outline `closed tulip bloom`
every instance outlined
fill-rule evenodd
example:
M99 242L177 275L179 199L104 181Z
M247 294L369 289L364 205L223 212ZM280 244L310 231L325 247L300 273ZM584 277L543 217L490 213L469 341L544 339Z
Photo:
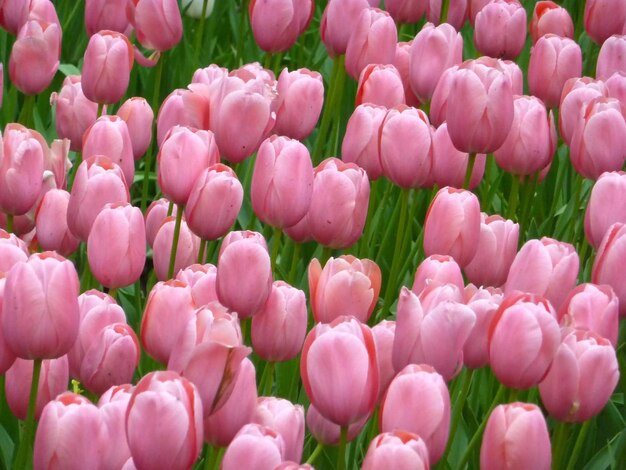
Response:
M554 34L561 37L568 38L573 38L574 34L574 27L572 19L568 11L564 8L552 1L549 0L545 1L540 1L535 4L532 17L530 22L529 29L533 44L537 42L539 38L547 34Z
M34 364L32 360L17 358L5 375L5 387L6 401L12 413L20 420L26 420L30 393L32 385ZM67 356L62 356L55 359L47 359L42 362L38 386L37 400L35 408L35 419L39 419L46 404L66 390L69 377Z
M464 269L469 280L476 285L499 287L506 282L510 267L516 256L519 237L519 224L513 222L498 215L489 216L481 212L481 224L477 250L473 259Z
M618 202L626 199L626 173L621 171L602 173L592 188L585 214L585 234L588 241L594 248L598 248L605 234L612 224L616 222L626 223L626 207Z
M300 371L305 390L311 402L325 418L340 426L348 426L366 417L373 411L378 394L379 382L375 343L370 329L353 317L340 317L329 324L318 323L310 332L305 340L300 366Z
M419 33L415 36L410 51L410 78L411 86L417 97L423 101L430 101L438 81L445 70L454 65L459 65L462 61L463 40L460 34L450 24L446 23L436 26L431 23L426 23Z
M282 281L274 281L271 292L266 302L262 308L252 319L251 336L253 349L258 356L267 361L280 362L292 359L301 351L307 327L307 311L306 298L304 292Z
M149 206L146 212L145 217L146 237L148 245L152 247L154 243L154 240L161 226L167 217L168 210L170 203L165 197L152 202ZM176 217L177 207L173 203L172 216Z
M28 248L24 242L14 234L9 233L2 229L0 229L0 273L6 274L12 267L14 265L20 262L26 262L28 258L29 254Z
M398 23L417 23L426 12L427 4L427 0L388 0L385 4L386 9L394 20Z
M424 226L424 251L427 256L436 254L452 256L462 268L471 262L476 252L480 233L480 209L478 200L474 194L468 191L447 187L439 190L429 207Z
M159 280L164 281L168 279L169 264L174 235L175 225L175 217L171 216L165 218L155 237L153 244L153 263L155 272ZM190 229L184 219L181 223L174 267L174 274L175 274L197 262L200 240Z
M255 466L258 470L274 470L284 459L284 441L281 435L271 428L257 424L246 424L237 434L227 449L224 455L221 466L221 470L236 470L244 467L253 461Z
M379 129L387 113L387 108L366 103L357 106L350 117L348 121L342 144L342 160L347 163L355 163L366 171L369 179L374 180L378 179L382 174L382 167L378 148L379 138Z
M463 350L463 358L465 366L476 369L489 365L488 333L491 322L503 299L503 295L499 289L491 289L477 288L470 283L465 290L466 304L474 313L476 317L476 321L467 340L464 345Z
M71 348L78 334L79 311L78 306L79 280L72 262L53 252L45 252L32 255L27 262L15 265L8 273L5 288L2 321L3 332L9 346L17 356L26 359L56 358L66 354Z
M260 243L253 237L250 237L232 242L220 251L217 268L217 291L220 302L229 308L237 312L241 318L248 318L254 315L262 308L271 292L272 280L271 262L267 248Z
M390 110L383 121L379 131L379 144L380 158L384 175L394 183L405 189L426 186L431 179L432 159L432 130L427 115L421 110L404 106L400 106Z
M445 22L451 24L456 30L460 30L468 17L468 6L469 0L458 0L449 4L447 16ZM436 25L440 25L441 15L441 10L443 2L442 0L428 0L426 15L428 21Z
M330 323L340 316L345 315L353 316L363 323L367 322L377 304L382 278L380 269L376 263L368 259L359 259L347 254L336 259L330 258L326 263L323 269L317 259L313 259L308 267L309 289L313 314L315 322Z
M206 442L215 447L227 447L232 441L242 427L247 424L252 423L258 400L256 384L256 371L253 363L246 357L241 363L234 379L232 390L219 409L204 418L204 438Z
M501 304L490 325L488 337L489 349L489 361L494 374L502 384L508 387L520 389L527 389L536 385L545 377L560 343L560 333L553 307L545 298L538 295L517 293L507 297Z
M237 219L243 200L243 189L234 171L225 165L219 163L213 165L202 171L195 181L185 207L185 216L190 229L203 240L215 240L227 233ZM206 216L211 213L211 217Z
M592 282L596 284L607 284L612 287L619 300L620 317L626 316L626 289L623 282L621 282L621 272L620 267L626 256L626 247L624 234L626 234L626 225L618 222L611 226L605 235L597 251L592 270Z
M146 352L158 361L165 364L168 362L172 349L176 346L179 336L193 316L195 308L191 294L191 289L185 282L175 280L160 282L153 287L148 297L142 320L140 337L142 345Z
M219 151L213 133L209 131L201 130L180 126L175 126L169 131L161 145L157 158L157 175L159 186L164 195L170 200L177 204L185 205L188 199L199 173L214 164L219 163Z
M619 171L626 160L626 141L621 138L626 132L626 120L621 111L621 105L619 101L613 98L597 98L589 102L584 110L584 114L579 116L579 124L575 127L570 145L570 159L577 172L585 178L596 179L605 171Z
M131 28L126 13L127 0L86 0L85 5L85 28L89 36L92 36L100 31L105 30L116 31L125 34L130 35Z
M132 0L129 4L128 9L130 22L135 29L136 36L141 45L146 48L156 50L162 52L174 48L180 41L182 37L182 20L178 4L175 0Z
M93 275L103 286L114 289L128 286L138 280L143 270L146 257L146 240L144 220L140 209L127 203L117 203L106 205L95 219L87 241L87 251L90 268Z
M396 322L391 320L384 320L373 326L372 331L376 345L377 353L377 361L379 373L379 386L378 401L379 403L396 373L393 365L392 356L394 338L395 336Z
M607 92L610 97L618 99L622 104L622 105L626 104L626 72L615 72L604 82L606 87Z
M360 74L355 104L358 106L362 103L369 103L390 108L397 105L405 104L404 85L401 77L395 66L391 64L384 65L380 64L368 64Z
M334 248L344 248L353 245L361 235L365 224L369 202L370 185L365 171L353 163L345 163L335 158L328 158L319 164L315 169L314 185L310 208L307 216L313 238L320 244Z
M187 125L191 126L193 123L188 111L185 106L184 97L193 94L189 89L174 89L163 101L159 109L157 116L157 143L160 146L166 135L172 127L178 125L183 126Z
M98 214L107 203L128 202L130 197L122 169L108 158L103 156L94 156L82 162L77 170L68 206L67 217L68 226L74 235L83 241L87 241L93 222Z
M526 24L527 20L526 11L518 0L493 0L483 7L476 16L474 26L474 43L481 54L498 58L515 59L523 49L526 38Z
M45 193L37 209L35 219L37 238L40 247L44 250L55 250L63 256L69 256L78 248L80 241L70 231L67 224L67 211L70 198L70 194L66 191L59 189L51 189Z
M435 87L430 104L429 115L429 119L434 126L441 126L446 120L448 100L455 72L459 69L459 65L455 65L446 69L445 69Z
M580 123L586 107L594 98L604 97L608 97L608 90L604 83L588 77L572 78L566 81L562 91L559 109L559 123L560 133L564 141L570 146L574 132Z
M269 427L280 434L284 442L284 459L298 462L301 460L304 443L305 428L304 409L301 405L295 405L285 399L273 397L260 397L253 417L252 422Z
M469 153L487 153L495 151L501 146L509 132L513 119L513 98L511 80L505 73L501 63L488 57L484 57L473 61L466 61L455 71L451 72L451 81L445 114L451 139L457 149Z
M380 428L383 433L401 430L419 435L424 441L427 447L430 463L434 464L441 458L447 443L450 426L450 396L443 378L431 366L411 364L407 366L398 373L389 386L380 408Z
M552 34L547 34L538 39L531 51L528 72L528 84L531 93L541 99L548 108L556 108L559 104L564 85L569 78L579 77L582 73L582 52L580 47L574 40Z
M33 468L38 470L45 469L58 465L69 470L78 470L82 468L99 468L106 453L108 435L105 423L99 409L83 396L70 392L64 392L48 404L43 411L35 436L33 460Z
M12 83L22 92L27 95L36 95L45 90L50 84L58 68L61 49L61 29L59 25L41 20L29 20L20 28L17 39L13 45L9 61L9 75Z
M460 267L456 261L451 256L445 255L432 255L423 260L418 267L415 274L414 282L411 289L415 294L419 296L426 286L433 284L441 285L444 284L454 284L461 292L464 288L464 282Z
M249 12L251 28L256 42L262 50L272 53L287 51L296 41L298 37L307 27L313 15L314 9L313 0L298 1L294 0L252 0L249 6Z
M320 28L320 33L321 39L329 55L333 58L346 53L348 42L353 30L355 29L361 10L368 8L370 6L367 0L330 0L324 10L321 21Z
M14 125L9 124L5 129L4 136L0 137L2 148L0 154L0 209L8 214L21 215L29 211L37 200L42 187L42 176L44 168L44 157L42 147L27 129Z
M28 19L31 1L27 0L5 0L0 7L0 24L2 28L14 35L16 35L21 27Z
M584 22L585 31L591 38L595 42L601 45L611 36L615 34L624 34L624 30L626 25L626 5L622 2L618 0L587 0L585 3Z
M578 275L579 265L579 256L571 244L545 237L540 240L530 240L524 244L515 257L508 274L505 287L505 293L509 294L515 290L545 296L557 310L571 289L575 286Z
M213 265L208 263L203 265L197 264L192 265L178 273L176 279L184 281L188 283L192 290L192 296L194 300L194 305L199 308L217 300L216 283L216 276L217 268Z
M306 413L306 425L308 430L315 440L324 445L338 445L340 441L340 435L341 427L327 419L317 410L313 404L310 404ZM348 442L354 440L360 433L369 419L369 414L358 421L348 426L348 433L347 438Z
M55 105L56 118L55 123L57 134L62 138L67 138L71 140L70 148L74 151L82 151L82 137L84 133L97 119L97 104L87 99L82 90L81 77L77 75L72 75L65 78L61 89L59 93L52 93L50 98L51 104Z
M393 63L399 73L403 83L405 99L407 105L415 107L419 107L421 104L419 99L415 95L412 89L410 81L410 50L413 42L412 40L408 42L398 42L396 45L396 54Z
M388 466L400 470L425 470L430 468L429 462L428 449L421 437L416 434L404 431L394 431L380 434L373 439L370 444L361 468L364 470L375 470Z
M598 57L596 69L596 78L600 80L606 80L616 72L626 73L626 35L613 35L606 40L602 45Z
M101 417L107 429L108 442L107 453L101 460L104 468L123 468L124 463L130 459L131 455L126 438L125 423L125 417L128 406L134 387L129 384L121 384L123 385L114 386L103 393L97 403Z
M229 72L225 67L221 67L216 64L210 64L206 67L202 68L197 68L193 75L191 83L202 83L208 85L220 79L228 76Z
M459 151L453 144L449 134L446 121L444 122L432 133L432 151L433 157L431 173L435 184L441 187L449 186L459 188L463 186L469 158L468 153ZM485 171L486 157L485 153L476 155L469 183L469 189L473 189L477 187L482 180Z
M273 132L279 135L284 135L294 139L303 140L312 132L319 118L324 100L324 87L322 77L318 72L309 70L305 68L289 72L285 67L279 76L277 84L277 90L278 96L274 103L276 114L276 120Z
M154 117L154 113L151 107L145 99L141 97L131 97L123 103L116 114L126 122L131 140L134 158L136 161L144 155L148 148L152 139L152 128Z
M580 330L572 330L565 335L554 358L551 368L539 387L542 402L550 415L559 420L570 422L583 422L598 414L605 406L609 400L619 380L619 368L615 349L609 340L590 331Z
M313 187L313 166L308 149L299 141L274 135L262 143L258 151L251 183L251 199L254 212L262 222L280 228L294 225L304 217L309 209Z
M495 470L504 468L517 469L531 468L539 470L550 470L552 458L550 438L546 421L539 407L534 404L516 402L508 404L498 405L489 416L483 437L480 454L480 468L486 470Z
M103 104L112 104L120 100L126 92L130 79L130 75L134 60L134 50L128 38L123 34L118 32L105 30L92 35L85 51L81 80L83 92L89 100Z
M346 50L345 66L347 73L356 80L368 64L390 64L394 63L397 38L397 28L389 13L375 8L366 8L361 11L354 29L349 38Z
M202 449L202 406L196 387L186 379L171 371L158 371L147 374L137 384L129 402L126 417L126 431L128 443L133 460L138 468L182 470L191 468Z
M472 26L475 24L475 18L482 8L488 4L492 0L468 0L468 17L469 21Z

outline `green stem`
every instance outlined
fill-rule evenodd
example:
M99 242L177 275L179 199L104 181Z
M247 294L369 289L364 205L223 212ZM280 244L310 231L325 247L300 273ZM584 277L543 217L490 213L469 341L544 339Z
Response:
M324 445L318 442L318 444L305 463L311 465L313 464L319 455L323 450L324 449Z
M566 240L570 241L571 243L575 243L576 238L575 237L578 225L583 223L582 217L579 222L578 214L580 203L582 188L583 178L574 173L575 182L573 203L574 205L572 215L572 223L570 224L568 237Z
M449 7L449 0L442 0L441 5L440 20L440 24L445 23L447 20L448 13Z
M174 204L171 200L168 205L168 208L166 216L169 217L171 216L173 212Z
M35 101L36 95L25 95L23 106L19 116L19 122L25 126L31 128L33 125L33 112Z
M332 251L331 247L323 246L322 254L321 256L320 263L322 267L323 268L332 255Z
M76 152L75 158L70 171L70 174L68 178L68 191L70 191L71 192L78 168L79 167L81 162L82 162L81 152Z
M274 378L275 362L268 362L264 371L264 382L262 385L261 390L262 396L271 396L272 389Z
M562 463L567 445L568 436L569 432L569 426L566 422L557 421L555 426L552 440L553 450L553 468L558 469L562 468Z
M6 214L6 231L9 233L13 233L14 229L14 215L12 214Z
M519 199L519 179L516 175L512 175L512 183L509 198L509 202L507 216L508 219L513 220L513 218L516 214L517 207Z
M245 35L245 29L248 7L248 0L241 0L241 7L239 29L239 35L237 47L237 55L236 57L238 66L243 65L243 54Z
M476 153L470 153L468 156L468 161L466 169L465 177L464 178L463 189L469 190L471 179L476 158Z
M445 463L452 447L452 444L462 416L463 411L469 392L472 379L474 373L474 369L469 369L464 371L464 374L462 379L461 390L458 396L457 400L455 400L451 425L447 448L443 456L440 461Z
M273 57L271 53L270 52L266 52L264 60L264 68L268 70L270 70L272 66L272 61Z
M202 239L201 240L200 247L197 261L199 265L200 264L204 264L204 260L206 248L207 248L208 240Z
M302 245L299 243L295 243L292 259L291 266L289 271L288 280L291 285L295 285L296 281L295 277L297 272L297 267L299 263Z
M274 228L274 234L272 242L271 259L271 263L272 271L276 273L276 268L277 258L280 246L282 232L280 228Z
M339 448L337 460L337 467L336 465L337 470L345 470L345 461L346 447L348 431L348 426L341 426Z
M575 467L579 456L586 438L587 433L589 429L591 423L591 419L587 419L589 420L585 421L579 431L578 436L575 443L574 448L571 454L566 470L573 470Z
M338 149L339 135L341 130L343 95L344 95L345 83L347 74L345 68L345 55L339 56L339 67L337 81L337 86L335 92L335 97L333 105L334 109L334 130L335 132L333 142L332 155L337 156L340 150Z
M343 68L343 63L344 56L340 56L334 59L332 72L328 88L328 92L324 107L320 126L313 151L312 158L314 165L319 163L322 152L327 141L327 136L334 112L334 106L337 84L341 72Z
M177 210L175 226L172 244L170 256L170 260L168 272L168 279L173 279L178 244L182 219L183 211L183 206L178 204Z
M207 10L208 0L204 0L203 3L201 15L199 22L200 23L196 31L194 45L195 59L195 63L198 64L202 41L204 33L204 29L206 21L205 15Z
M104 104L102 103L98 103L97 110L97 117L98 119L102 115L104 107Z
M33 373L30 394L29 402L23 437L20 441L13 468L15 470L20 470L27 468L28 452L33 443L34 425L34 418L37 399L38 387L42 363L42 359L35 359L33 362Z
M110 288L108 294L115 300L117 300L118 289L114 288Z

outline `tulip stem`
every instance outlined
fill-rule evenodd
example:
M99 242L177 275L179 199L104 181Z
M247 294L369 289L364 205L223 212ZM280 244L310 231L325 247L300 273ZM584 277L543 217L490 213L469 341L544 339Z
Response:
M239 35L237 49L237 54L236 58L238 67L239 66L243 65L243 52L245 36L245 27L246 23L247 11L248 0L241 0L241 7L239 29Z
M208 240L202 239L201 240L199 251L198 258L197 260L198 264L204 264L205 253L207 248Z
M322 443L318 442L316 447L309 457L305 463L311 465L312 465L324 448L324 446Z
M443 456L440 460L445 463L452 447L452 445L463 411L469 391L474 371L474 369L469 369L464 371L460 392L455 402L455 406L453 410L453 413L450 432L447 447Z
M272 66L272 61L273 57L271 53L270 52L266 52L264 62L264 68L268 70L271 70Z
M33 110L35 102L35 95L25 95L23 106L19 116L19 122L30 129L33 125Z
M282 232L280 228L274 228L274 234L272 242L271 263L272 271L276 273L277 258L280 246Z
M323 247L323 248L320 261L321 266L324 267L327 262L330 258L332 254L332 250L330 247L324 246Z
M340 435L339 449L338 454L337 467L336 465L337 470L345 470L346 445L347 441L348 430L348 426L341 426Z
M110 290L109 288L108 295L111 297L115 300L117 300L118 295L117 297L118 290L115 288L111 288Z
M294 248L291 265L288 277L288 280L291 285L295 285L296 281L295 277L297 272L297 267L299 263L301 251L301 244L296 242Z
M207 451L207 455L206 459L205 470L214 470L219 469L220 464L223 456L223 448L213 447L209 445Z
M342 55L334 59L332 72L329 84L327 98L324 107L319 132L316 138L314 150L312 156L313 163L315 164L319 163L321 154L323 150L324 146L327 142L327 135L334 113L335 104L340 74L345 74L344 68L345 56Z
M441 2L440 23L441 24L447 22L447 18L449 9L449 0L442 0Z
M587 433L589 429L591 423L591 419L589 419L583 423L579 431L574 447L567 465L566 470L572 470L574 469L586 438Z
M199 25L196 31L194 46L195 58L195 63L198 64L202 41L204 33L204 29L206 21L206 13L208 4L208 0L203 0L201 16L199 20Z
M179 204L177 207L177 211L173 238L171 251L170 256L170 260L168 272L168 279L172 279L174 274L175 263L179 238L183 212L183 206Z
M509 200L507 216L508 219L513 220L513 218L516 214L517 207L519 199L519 179L516 175L512 175L512 183L509 196Z
M6 231L9 233L13 233L14 229L14 215L12 214L7 214L6 217Z
M557 421L554 430L552 438L553 452L553 462L554 468L562 468L562 461L565 453L565 449L567 445L569 427L567 423L559 421Z
M98 103L97 110L97 118L101 117L103 113L104 105L103 103Z
M270 361L271 362L267 362L266 366L263 373L263 381L261 389L262 396L270 396L272 391L273 381L274 377L275 363Z
M463 189L469 190L471 179L476 158L476 153L472 152L473 153L469 153L465 176L464 178Z
M27 416L24 426L24 433L20 442L14 463L13 470L21 470L27 467L28 452L32 445L34 428L34 418L37 399L38 387L42 363L42 359L35 359L33 362L33 372Z

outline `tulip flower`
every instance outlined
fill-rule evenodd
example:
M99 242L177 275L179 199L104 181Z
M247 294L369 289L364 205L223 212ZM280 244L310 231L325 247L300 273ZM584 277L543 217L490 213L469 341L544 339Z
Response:
M314 11L314 5L313 0L251 0L249 7L249 12L251 28L256 42L262 50L272 53L287 51L296 41L298 37L307 27L312 18Z
M367 0L330 0L324 10L320 25L320 33L321 39L330 57L335 57L346 53L348 42L351 35L356 26L361 10L368 8L370 6Z
M617 222L626 223L626 207L618 202L622 200L626 195L626 173L620 171L603 173L598 179L592 188L585 214L585 234L588 241L594 248L598 248L606 232L612 224Z
M123 103L116 114L125 121L130 135L134 158L136 160L140 159L146 152L152 139L152 128L154 116L154 112L146 100L141 97L132 97Z
M526 38L526 9L516 0L493 0L486 4L476 15L474 22L474 42L477 49L481 54L497 58L515 59L521 52L524 46Z
M123 468L124 463L131 458L131 453L127 443L125 427L125 417L128 406L134 387L129 384L124 384L112 387L102 394L97 404L99 409L102 420L106 426L107 430L108 439L107 454L101 457L104 468Z
M185 269L178 272L176 279L186 282L191 287L194 304L197 308L204 306L212 302L217 301L216 282L216 276L217 268L213 265L209 263L204 265L196 264L192 265Z
M0 273L6 274L14 265L20 262L26 262L28 258L29 254L28 248L24 242L14 234L10 234L4 230L0 229Z
M153 263L157 279L164 281L169 279L169 267L175 228L175 217L171 216L165 218L155 236L153 244ZM200 240L189 228L184 219L181 223L177 248L176 249L176 259L174 265L173 275L197 262Z
M396 322L391 320L384 320L372 327L372 331L377 351L377 360L379 375L379 386L378 401L379 403L396 373L393 363L392 356L396 326Z
M130 37L131 28L126 13L127 0L86 0L85 5L85 29L90 37L102 30L110 30L125 34Z
M179 8L176 0L132 0L128 5L128 12L130 23L135 29L136 36L141 45L147 48L162 52L173 48L179 43L182 37L182 20Z
M574 38L574 27L572 19L568 11L564 8L552 1L548 0L536 2L533 10L533 14L530 22L529 31L534 45L540 37L550 33L565 38Z
M237 434L227 449L224 455L221 466L221 470L237 470L243 468L252 461L255 462L255 467L260 470L268 470L276 468L284 459L284 440L280 434L268 427L257 424L246 424Z
M382 167L378 148L379 140L379 129L387 113L387 108L366 103L357 106L349 118L343 140L341 152L343 161L347 163L355 163L366 171L369 179L374 180L378 179L382 174Z
M304 443L305 428L304 413L304 408L300 405L295 405L284 399L272 397L262 397L259 398L252 422L269 427L280 434L283 439L284 445L284 459L298 462L301 460Z
M368 64L359 75L356 102L357 106L363 103L368 103L383 106L390 108L399 105L405 104L404 85L401 77L395 66L391 64L384 65L378 64Z
M45 250L52 250L56 251L63 256L69 256L79 247L80 240L75 237L68 228L67 219L67 210L70 198L70 194L66 191L59 189L51 189L45 193L36 212L36 226L37 240L41 248Z
M624 34L624 28L626 24L626 5L622 2L618 0L588 0L585 2L584 19L584 23L585 31L591 38L595 42L601 45L611 36L615 34Z
M620 280L621 272L620 267L626 253L624 250L624 233L626 233L626 225L622 223L617 222L608 229L597 251L593 266L591 279L594 284L607 284L612 287L619 300L619 305L620 317L626 316L626 290L623 283Z
M460 267L456 261L451 256L445 255L433 255L426 258L418 267L415 274L414 281L411 289L413 293L419 296L426 286L433 284L435 285L450 284L454 284L461 292L464 288L464 282Z
M465 290L466 304L474 313L476 317L476 321L463 347L463 354L464 364L470 368L476 369L489 365L488 335L490 324L498 309L503 299L503 295L499 289L491 289L477 288L470 283Z
M568 145L571 145L573 134L576 128L580 125L581 121L580 117L584 115L586 106L595 98L604 97L608 97L608 90L604 83L588 77L572 78L566 81L562 92L560 101L559 124L560 132L563 139Z
M375 470L388 465L394 468L401 469L408 469L410 468L424 470L429 468L429 457L427 447L422 438L416 434L403 431L392 431L394 432L382 433L375 437L370 444L361 468L364 470Z
M167 217L167 215L170 203L165 197L152 202L148 208L145 215L146 237L148 245L152 247L154 243L154 240L161 226ZM173 204L172 212L172 216L176 218L177 210L177 206Z

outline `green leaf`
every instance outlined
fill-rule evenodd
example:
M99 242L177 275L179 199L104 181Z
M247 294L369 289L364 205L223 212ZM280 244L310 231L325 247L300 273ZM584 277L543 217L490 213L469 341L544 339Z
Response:
M59 71L61 71L65 76L76 75L81 75L81 72L75 65L71 64L60 64L59 67Z

